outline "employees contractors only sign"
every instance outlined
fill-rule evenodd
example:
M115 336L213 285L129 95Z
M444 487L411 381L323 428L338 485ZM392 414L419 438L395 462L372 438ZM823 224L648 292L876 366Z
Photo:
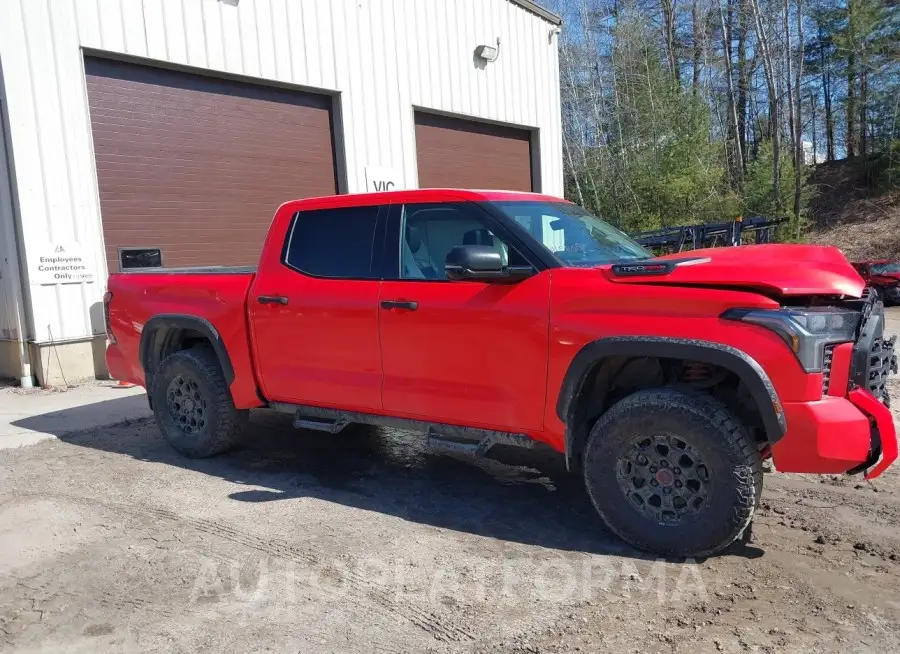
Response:
M45 244L36 250L36 257L29 256L29 280L31 284L47 285L71 283L88 283L96 281L93 265L88 262L83 255L80 245L72 243L55 243Z

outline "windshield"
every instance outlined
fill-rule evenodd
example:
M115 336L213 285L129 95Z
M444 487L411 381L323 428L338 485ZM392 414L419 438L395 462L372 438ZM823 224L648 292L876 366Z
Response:
M879 264L874 264L870 267L873 274L891 274L900 273L900 263L883 263Z
M652 254L616 228L573 204L565 202L509 202L502 201L492 203L521 225L568 267L589 267L605 264L627 262L652 258Z

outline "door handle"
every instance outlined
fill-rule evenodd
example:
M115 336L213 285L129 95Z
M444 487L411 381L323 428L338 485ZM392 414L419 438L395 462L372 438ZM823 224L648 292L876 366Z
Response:
M288 298L284 296L261 296L257 297L258 304L273 304L288 305Z
M381 301L381 307L386 310L397 309L408 310L412 311L417 310L417 302L411 301Z

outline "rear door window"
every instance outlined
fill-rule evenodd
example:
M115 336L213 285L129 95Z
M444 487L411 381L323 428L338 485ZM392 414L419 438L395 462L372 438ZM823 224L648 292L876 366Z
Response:
M300 272L315 277L342 279L380 279L380 265L375 265L378 220L381 206L362 206L304 211L296 213L285 245L283 261L287 266Z

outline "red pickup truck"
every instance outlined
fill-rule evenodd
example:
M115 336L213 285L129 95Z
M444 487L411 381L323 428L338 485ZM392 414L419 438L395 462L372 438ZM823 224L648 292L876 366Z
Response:
M900 304L900 262L892 262L888 260L876 260L872 261L854 262L852 264L862 277L867 286L872 287L885 304L895 305Z
M111 275L105 302L109 343L106 360L113 377L145 386L162 434L179 451L190 457L214 456L235 444L250 409L267 408L293 415L296 426L334 434L351 422L419 430L434 448L483 455L496 444L529 448L541 443L563 454L570 469L580 471L599 515L612 530L634 546L667 555L700 556L720 551L746 532L762 490L762 460L772 456L778 470L808 473L864 472L876 478L897 458L897 442L884 381L895 368L894 339L884 337L884 309L838 249L803 245L767 245L704 250L655 258L618 230L567 201L535 194L449 190L420 190L291 201L278 208L256 269L188 269Z

